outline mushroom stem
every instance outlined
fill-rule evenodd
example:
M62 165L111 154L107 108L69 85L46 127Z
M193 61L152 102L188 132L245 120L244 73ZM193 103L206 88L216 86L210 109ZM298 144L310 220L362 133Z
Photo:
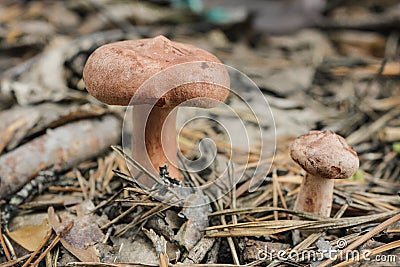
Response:
M294 209L299 211L303 211L312 213L327 217L329 217L331 212L334 184L334 179L326 179L322 177L307 174L303 180L295 204Z
M161 167L168 163L169 176L173 178L180 179L179 169L177 167L177 144L176 121L177 110L172 108L151 107L148 105L138 105L133 108L133 143L133 158L150 171L155 173L158 177L160 167Z

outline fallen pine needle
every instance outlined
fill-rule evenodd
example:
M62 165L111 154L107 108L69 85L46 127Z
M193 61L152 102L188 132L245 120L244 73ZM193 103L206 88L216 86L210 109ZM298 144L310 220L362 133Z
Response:
M341 258L344 254L345 256L347 252L357 248L358 247L374 236L387 228L393 224L400 220L400 214L397 214L378 225L373 229L362 236L361 236L355 241L348 246L340 252L336 258ZM321 264L317 266L320 267L324 267L329 265L334 262L335 262L335 259L329 259L324 262Z
M21 257L14 260L13 260L0 264L0 267L7 267L16 266L27 258L30 257L31 254L26 254L28 255L25 255Z
M347 266L355 262L364 260L372 256L374 256L383 252L394 249L400 247L400 240L397 240L384 245L380 246L369 251L368 255L367 255L364 253L362 253L359 259L357 258L353 258L333 266L334 267L340 267Z

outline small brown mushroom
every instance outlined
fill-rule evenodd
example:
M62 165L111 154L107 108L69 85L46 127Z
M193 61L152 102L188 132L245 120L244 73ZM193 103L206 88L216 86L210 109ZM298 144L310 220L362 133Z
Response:
M214 105L212 100L219 101L224 101L229 93L229 76L225 68L215 56L206 51L190 45L171 41L161 35L153 38L123 41L107 44L95 50L87 60L83 73L83 77L88 91L99 100L105 103L113 105L134 105L133 112L133 158L157 175L160 167L168 164L170 177L181 179L177 163L176 106L181 105L208 108Z
M297 163L307 172L306 176L303 180L295 204L294 210L309 212L323 216L329 217L331 211L334 185L334 179L339 179L348 178L356 172L359 166L359 160L357 154L346 142L344 138L331 131L310 131L309 133L299 136L293 143L290 150L291 157Z

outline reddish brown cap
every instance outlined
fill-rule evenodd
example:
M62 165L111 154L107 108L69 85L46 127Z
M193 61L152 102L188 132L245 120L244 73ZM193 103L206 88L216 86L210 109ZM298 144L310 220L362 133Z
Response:
M292 159L296 162L307 172L315 176L331 179L339 179L349 177L355 173L359 167L359 160L357 154L346 142L344 138L331 131L310 131L309 133L299 136L293 143L290 151Z
M83 77L88 91L99 100L107 104L128 105L131 99L135 95L134 104L150 104L157 101L157 106L167 106L172 107L191 99L200 97L220 101L224 101L228 95L230 83L228 74L225 68L215 56L206 51L190 45L171 41L163 36L153 38L115 42L100 47L91 54L86 63L83 73ZM193 105L208 106L204 103ZM154 78L149 80L155 74Z

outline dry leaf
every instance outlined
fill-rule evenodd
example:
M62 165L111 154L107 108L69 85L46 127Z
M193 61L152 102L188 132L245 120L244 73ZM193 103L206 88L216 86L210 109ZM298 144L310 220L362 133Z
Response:
M39 246L44 239L46 235L51 229L51 228L47 219L43 220L42 225L38 225L26 226L12 232L9 232L8 235L17 243L27 250L32 252L33 251Z
M67 221L71 219L74 223L71 229L61 235L61 242L64 247L65 248L80 260L84 262L99 262L96 249L95 250L94 244L102 240L103 234L96 224L92 222L92 217L88 215L78 218L72 215L62 216L61 221L59 221L52 207L48 209L49 220L51 225L55 231Z

